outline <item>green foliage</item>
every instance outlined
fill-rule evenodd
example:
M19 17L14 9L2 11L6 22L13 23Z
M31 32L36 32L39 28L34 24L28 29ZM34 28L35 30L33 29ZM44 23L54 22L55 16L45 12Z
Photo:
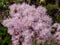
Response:
M46 7L49 11L55 9L57 9L57 5L48 4L47 6L46 4Z
M56 17L56 21L54 21L60 23L60 15L57 15Z
M4 1L0 0L0 6L3 6L3 2Z
M11 37L7 32L7 28L3 26L0 25L0 45L10 45L11 43Z
M46 0L40 0L40 2L38 3L43 4L41 3L45 4Z
M34 41L34 45L39 45L35 39Z
M51 42L50 45L57 45L53 42Z

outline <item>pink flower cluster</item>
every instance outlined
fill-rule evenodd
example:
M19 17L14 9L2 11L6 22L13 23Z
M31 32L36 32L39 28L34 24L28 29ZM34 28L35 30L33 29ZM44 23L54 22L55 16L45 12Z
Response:
M36 9L35 5L31 5L24 3L20 4L14 4L9 6L10 10L10 17L5 20L4 20L2 24L8 28L8 32L12 37L11 41L12 39L12 45L20 45L20 41L22 45L34 45L34 39L36 39L39 44L46 42L50 42L52 40L52 36L51 32L52 28L52 18L46 14L46 9L42 6L38 6ZM60 36L58 37L56 38L59 38ZM57 29L59 30L58 27ZM60 34L59 32L58 35ZM60 42L59 41L59 43L60 43Z
M57 45L60 45L60 23L56 23L52 26L57 29L56 30L56 31L54 35L54 40L53 38L54 41L54 43L55 41Z

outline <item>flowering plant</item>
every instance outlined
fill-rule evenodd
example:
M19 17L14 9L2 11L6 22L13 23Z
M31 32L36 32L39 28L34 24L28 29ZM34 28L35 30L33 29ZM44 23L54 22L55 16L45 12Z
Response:
M48 16L46 12L47 10L42 6L35 7L35 5L31 5L24 3L20 4L14 4L10 6L9 5L10 11L10 17L3 21L2 24L8 28L8 32L12 37L11 41L12 39L12 45L21 45L19 44L26 45L33 45L34 43L34 39L36 39L39 44L43 43L48 42L48 43L52 41L52 39L57 41L55 41L56 42L58 43L56 44L60 44L60 40L59 39L60 36L59 36L56 38L56 36L60 34L60 32L57 31L56 34L53 35L51 32L52 31L52 27L56 27L58 31L59 29L60 31L59 26L58 24L56 24L52 25L52 19L49 15ZM58 41L56 40L59 40L59 43ZM58 27L56 26L58 25ZM54 37L55 39L53 39ZM57 32L58 32L58 33L57 34Z

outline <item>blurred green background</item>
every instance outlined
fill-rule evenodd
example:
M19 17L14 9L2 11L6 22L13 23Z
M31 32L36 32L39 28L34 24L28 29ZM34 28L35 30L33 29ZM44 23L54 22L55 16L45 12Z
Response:
M7 28L2 25L1 22L5 19L9 17L9 8L8 7L12 4L17 3L21 3L25 2L31 5L33 4L37 6L36 7L40 5L44 5L42 6L46 7L47 11L47 15L48 13L53 19L53 23L57 23L56 22L60 23L60 0L0 0L0 45L11 45L11 37L7 32ZM54 42L51 42L49 45L55 45ZM36 41L35 41L34 45L38 45ZM48 45L46 43L41 44L44 45Z

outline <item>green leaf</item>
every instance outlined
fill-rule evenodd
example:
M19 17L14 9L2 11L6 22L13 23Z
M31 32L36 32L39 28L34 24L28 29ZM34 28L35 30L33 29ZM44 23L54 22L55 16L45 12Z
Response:
M57 45L53 42L51 42L50 45Z

